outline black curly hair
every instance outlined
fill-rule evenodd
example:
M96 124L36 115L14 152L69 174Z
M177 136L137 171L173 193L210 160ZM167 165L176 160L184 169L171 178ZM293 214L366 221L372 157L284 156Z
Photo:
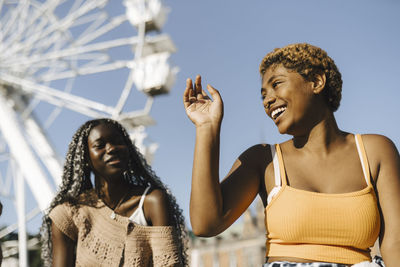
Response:
M175 198L170 191L160 180L137 149L133 143L124 127L116 121L111 119L104 118L87 121L79 128L74 135L69 145L62 176L62 183L56 195L50 205L43 218L42 226L40 231L42 244L42 256L45 266L52 266L52 260L51 220L49 214L56 206L67 202L76 205L80 195L94 188L90 179L91 171L89 163L88 142L88 137L92 129L101 124L109 124L114 126L121 132L128 147L129 158L128 169L126 172L125 178L129 184L136 186L146 186L151 183L152 188L156 188L166 192L170 211L172 211L173 225L176 229L178 234L179 248L183 266L188 266L187 257L187 233L184 218Z
M293 70L300 74L305 80L310 81L313 79L315 74L320 74L324 73L326 77L326 83L324 91L324 96L329 107L333 112L337 110L340 104L342 87L341 73L339 71L332 58L329 57L325 51L318 47L305 43L300 43L296 44L291 44L284 47L275 49L264 57L260 65L259 71L262 77L264 75L268 68L281 65L288 69Z

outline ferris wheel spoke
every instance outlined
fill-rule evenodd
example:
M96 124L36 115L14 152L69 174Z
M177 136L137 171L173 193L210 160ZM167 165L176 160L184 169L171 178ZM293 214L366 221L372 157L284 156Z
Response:
M63 19L59 20L56 19L50 23L43 25L49 27L45 27L43 31L39 31L35 34L28 38L25 43L28 45L37 42L38 40L46 38L46 36L51 36L56 32L63 32L63 33L72 27L75 20L79 19L80 17L98 7L102 7L106 1L88 1L82 5L78 8L67 14Z
M14 223L14 224L8 226L4 228L0 231L0 238L1 238L13 232L18 229L18 223ZM26 214L25 219L26 217L26 221L28 221L35 217L36 216L41 213L41 210L37 207L36 207Z
M28 16L28 12L29 12L33 11L31 7L31 6L27 0L25 0L20 2L15 10L16 13L13 14L12 17L16 14L18 18L17 22L13 24L10 28L10 35L9 33L6 43L5 41L5 46L8 47L16 43L21 43L22 40L26 35L27 37L26 33L29 29L33 23L34 20L36 16L35 15L31 16ZM7 28L5 32L7 36Z
M62 107L56 106L47 118L43 125L44 129L48 129L53 123L60 114L62 110Z
M85 98L74 95L69 94L50 87L27 80L12 76L8 74L0 74L0 83L5 84L9 84L18 88L21 88L24 92L29 94L34 93L37 98L52 104L59 106L64 106L66 107L84 114L90 116L98 117L105 114L110 115L114 113L114 108Z
M48 129L53 123L60 114L62 110L62 107L58 106L55 106L53 110L49 115L45 121L43 125L44 129ZM75 77L70 79L69 80L68 78L67 83L64 89L64 92L69 93L71 93L75 81Z
M26 33L26 37L28 37L32 36L36 33L41 33L45 27L47 25L55 23L57 21L57 17L53 14L55 8L61 3L66 1L49 1L40 6L38 4L36 8L32 8L32 14L30 14L30 21L27 26ZM24 42L24 44L31 46L32 42Z
M134 82L133 80L133 76L132 74L133 70L132 68L129 74L123 90L115 108L115 110L113 114L112 113L113 117L115 117L120 114L125 104L130 93Z
M109 23L106 24L89 34L82 34L78 37L76 41L76 45L81 45L86 44L104 34L112 30L120 25L127 20L126 16L125 15L121 15L112 19Z
M99 73L100 72L122 68L128 65L123 61L116 61L109 63L110 59L107 54L95 53L97 54L88 54L74 57L74 59L69 61L61 60L55 60L50 63L35 64L35 69L31 68L32 70L32 74L41 71L41 73L37 75L36 81L42 81L46 82L51 81L74 77L79 75ZM48 70L44 72L44 68L47 66ZM111 66L104 66L108 64Z
M62 72L55 74L51 74L40 76L37 81L52 81L75 77L75 76L92 74L110 71L125 68L129 65L130 61L115 61L115 62L107 64L95 64L95 62L91 65L63 72Z
M10 59L9 61L5 60L5 64L8 64L11 68L19 66L20 67L31 65L37 62L51 60L59 58L64 58L75 55L96 51L101 51L121 46L131 45L135 45L140 41L138 37L129 37L127 38L122 38L109 41L100 42L84 46L72 47L57 51L51 51L40 56L34 55L28 58L25 56L21 56L18 60ZM159 39L163 38L163 36L156 36L154 37L148 37L145 39L145 43L150 43L155 42ZM102 28L102 32L95 33L92 39L96 38L98 34L102 33L103 35L106 28ZM59 39L53 36L53 39L57 40ZM53 42L47 42L47 45L51 44ZM85 44L88 40L85 40Z
M49 12L43 12L48 16L42 16L42 12L36 12L36 16L32 16L32 21L28 24L32 26L28 28L26 33L24 42L18 43L12 42L8 39L6 45L3 45L3 50L6 49L10 53L17 53L23 50L31 50L35 47L34 44L40 46L40 44L48 40L44 40L47 32L42 30L49 25L54 25L56 21L55 15L49 15ZM35 24L34 22L38 17L40 20L39 24ZM48 32L48 34L52 34L54 32ZM49 44L48 42L44 43L48 46ZM58 35L61 33L57 32L55 33ZM9 48L10 44L13 47ZM46 19L48 17L51 19Z
M73 14L80 9L82 9L83 4L84 0L75 0L74 3L73 3L65 16L66 17L72 14ZM87 6L91 6L100 7L98 8L104 7L108 0L86 0L85 5Z
M78 68L95 68L100 65L105 64L110 60L108 55L104 53L90 53L71 57L71 60L53 60L48 63L46 62L41 62L31 67L34 72L32 73L36 73L41 70L41 73L37 75L37 81L48 81L57 79L53 76L62 72L65 72L69 70L73 70L78 76L79 72ZM45 67L49 70L44 71Z
M10 61L12 62L5 61L4 64L9 64L8 67L13 68L18 66L21 67L25 67L38 62L47 62L54 59L67 58L73 56L90 52L95 52L117 47L121 46L132 45L136 44L138 41L138 37L126 37L128 38L123 38L107 41L97 43L84 46L78 47L67 48L63 50L50 52L46 54L42 55L35 55L28 58L25 56L21 56L18 61L14 60Z
M3 181L3 176L0 172L1 187L0 194L5 197L10 198L12 198L11 191L13 177L11 173L11 169L9 163L8 166L6 168L4 180ZM10 161L11 157L10 157L9 153L3 153L0 160L1 162L4 161L8 161L8 163L12 162Z
M64 18L60 20L60 25L55 25L51 28L53 28L56 26L60 26L64 27L68 26L68 28L77 20L82 16L87 13L97 8L100 8L104 6L107 1L105 0L90 0L92 1L87 1L83 4L79 6L80 7L73 10L70 10L70 11Z
M0 120L0 128L10 148L10 152L15 159L16 165L26 179L41 209L44 210L52 198L53 191L51 185L47 182L46 176L37 160L24 136L23 131L20 124L15 116L9 103L1 95L0 100L0 112L2 116L2 120Z
M19 57L18 60L14 59L5 60L4 63L10 68L29 66L38 62L48 62L55 59L68 59L69 57L89 53L93 52L104 51L113 48L130 45L138 45L139 39L136 35L135 37L131 37L115 39L110 41L105 41L91 44L84 46L68 48L57 51L52 51L48 53L41 55L35 55L28 58L25 56ZM164 35L146 37L144 42L147 44L154 44L158 42L161 42L168 38ZM174 47L170 52L174 52Z
M79 39L86 35L91 33L101 26L101 25L105 23L107 19L107 15L103 10L102 12L98 12L94 14L91 14L81 18L80 19L75 21L73 25L75 27L82 25L89 24L85 30L76 38L75 39L74 44Z
M17 6L16 4L16 7L10 11L7 12L5 17L8 19L6 19L6 23L4 26L2 31L3 35L4 36L8 36L10 32L11 35L12 33L11 29L12 30L15 26L16 24L16 20L21 12L22 11L20 11L23 5L23 2L19 2ZM6 46L7 44L7 42L3 44Z

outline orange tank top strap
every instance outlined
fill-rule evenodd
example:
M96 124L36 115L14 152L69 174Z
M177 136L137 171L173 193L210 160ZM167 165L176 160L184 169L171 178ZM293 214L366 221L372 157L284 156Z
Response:
M371 186L371 179L369 166L367 157L362 139L360 134L354 134L358 153L362 167L364 177L368 186Z

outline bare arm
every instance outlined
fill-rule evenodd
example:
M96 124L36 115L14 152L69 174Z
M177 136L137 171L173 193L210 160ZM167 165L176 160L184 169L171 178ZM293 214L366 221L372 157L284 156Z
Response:
M58 228L53 222L52 224L52 236L53 252L52 250L53 256L53 267L66 267L75 266L75 255L74 253L75 245L74 241L67 236L60 230Z
M400 159L399 154L395 146L388 138L377 135L367 135L365 139L368 143L369 149L368 155L376 155L378 164L378 173L376 183L382 220L381 224L380 243L380 250L385 263L386 267L398 266L400 259L400 175Z
M260 183L260 177L262 177L262 171L254 166L259 152L256 148L252 148L245 152L234 164L228 175L220 185L219 178L219 145L220 131L223 114L223 103L218 91L209 85L207 88L213 99L212 101L202 89L200 76L197 76L194 87L190 78L188 79L186 89L184 93L184 103L187 115L196 126L196 139L192 175L192 186L190 204L190 218L193 232L197 235L204 236L213 236L218 234L231 225L244 211L251 203L259 191Z
M150 192L148 196L146 196L143 207L145 215L147 221L151 222L151 226L170 226L172 222L171 219L171 212L168 205L168 200L165 192L159 189L155 189Z
M146 196L143 207L146 219L153 226L169 226L170 229L164 231L162 239L158 236L153 236L150 240L150 245L152 249L153 263L154 266L177 267L182 265L183 256L182 253L181 248L183 244L178 241L176 237L176 228L172 226L173 220L172 216L173 212L168 204L168 197L165 191L158 189L154 189Z

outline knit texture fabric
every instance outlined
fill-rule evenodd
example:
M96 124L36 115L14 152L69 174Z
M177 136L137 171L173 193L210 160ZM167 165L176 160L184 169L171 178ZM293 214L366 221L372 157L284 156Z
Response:
M182 266L177 237L175 230L172 226L143 226L130 222L128 218L117 214L114 220L110 218L112 210L108 207L98 198L93 204L84 204L80 203L75 205L64 203L55 207L49 215L53 223L66 235L77 243L76 254L76 266L117 266Z

